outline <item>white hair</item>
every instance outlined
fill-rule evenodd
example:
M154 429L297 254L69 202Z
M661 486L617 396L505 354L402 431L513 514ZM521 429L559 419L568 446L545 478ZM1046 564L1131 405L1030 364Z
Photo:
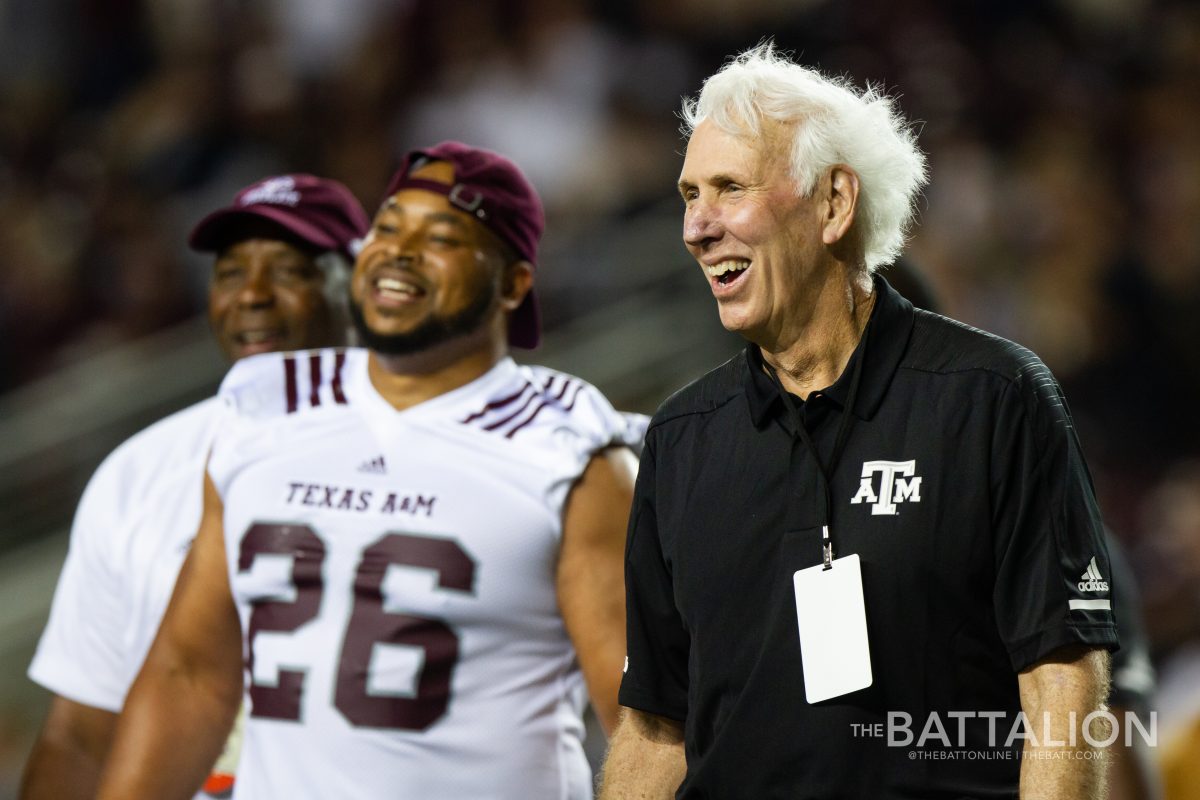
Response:
M856 223L866 269L870 272L897 259L914 216L917 192L927 183L926 158L917 146L915 131L895 108L893 100L870 86L860 94L848 80L832 78L792 62L767 41L737 56L704 82L699 98L683 100L684 135L690 137L702 120L710 120L727 134L760 136L764 119L788 125L793 136L790 158L792 175L802 196L810 195L823 173L834 164L846 164L858 174L860 185Z

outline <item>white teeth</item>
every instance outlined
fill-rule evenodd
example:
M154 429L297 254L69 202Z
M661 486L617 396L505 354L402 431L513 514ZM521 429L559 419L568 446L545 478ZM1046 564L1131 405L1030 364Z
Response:
M705 269L708 275L715 278L732 271L741 271L747 269L750 265L749 261L734 259L729 259L710 266L706 266Z
M408 295L415 295L419 293L419 287L406 281L392 278L381 278L377 281L376 285L380 290L400 293Z

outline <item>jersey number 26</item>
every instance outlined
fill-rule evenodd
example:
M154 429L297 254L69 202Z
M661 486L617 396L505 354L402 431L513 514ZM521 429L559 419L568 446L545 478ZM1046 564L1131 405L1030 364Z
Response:
M351 724L362 727L425 730L445 713L450 700L452 675L459 653L459 635L440 619L384 611L382 585L389 565L402 565L435 571L439 589L473 593L476 563L457 543L450 539L389 532L363 549L353 586L354 600L338 663L334 705ZM261 632L291 632L318 616L324 586L320 569L327 553L323 541L307 525L258 523L251 526L240 543L238 573L249 571L257 555L292 555L291 581L296 590L295 599L256 601L250 615L247 634L248 670L253 677L255 637ZM376 643L420 647L425 654L413 697L384 696L368 694L368 671ZM300 720L305 672L280 668L275 686L251 683L249 691L253 716L284 720Z

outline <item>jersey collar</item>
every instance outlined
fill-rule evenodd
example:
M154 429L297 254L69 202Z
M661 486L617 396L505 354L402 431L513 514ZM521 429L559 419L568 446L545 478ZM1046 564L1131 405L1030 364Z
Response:
M892 288L882 276L875 274L874 281L876 299L866 334L867 352L854 412L861 419L870 419L879 408L907 346L914 323L914 312L912 304ZM772 416L783 412L782 402L770 378L764 370L761 350L750 342L745 349L745 391L752 420L756 427L762 428ZM840 408L844 408L856 360L863 357L863 343L861 339L842 374L832 385L820 391Z
M382 397L371 382L369 377L367 351L363 350L362 356L353 373L351 388L351 402L358 400L365 412L383 420L393 420L423 417L430 414L454 414L465 404L472 404L480 394L488 395L498 391L516 379L519 368L510 356L504 356L484 374L465 384L403 410L397 410Z

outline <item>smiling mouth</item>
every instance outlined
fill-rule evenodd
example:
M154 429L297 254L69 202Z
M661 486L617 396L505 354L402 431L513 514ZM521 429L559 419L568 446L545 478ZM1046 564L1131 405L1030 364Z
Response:
M382 300L394 303L409 303L424 297L426 293L425 289L410 281L402 278L384 276L376 279L373 284L376 295Z
M275 351L285 348L285 332L279 329L256 329L240 331L234 334L232 338L234 345L239 353L239 357Z
M750 261L739 259L726 259L716 264L704 267L705 271L715 285L728 286L739 280L751 266Z

